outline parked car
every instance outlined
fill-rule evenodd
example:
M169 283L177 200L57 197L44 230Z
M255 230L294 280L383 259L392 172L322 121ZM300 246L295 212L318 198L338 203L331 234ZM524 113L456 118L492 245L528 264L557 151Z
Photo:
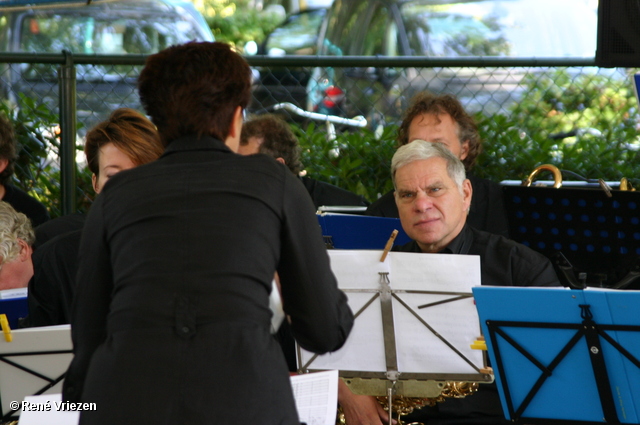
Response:
M289 55L316 55L318 32L327 11L326 7L306 9L289 15L277 28L267 35L265 39L257 48L256 54L279 57ZM251 109L255 111L263 110L276 103L287 102L303 108L306 104L306 89L312 68L308 67L297 68L275 67L273 68L259 68L254 74L253 102Z
M64 49L76 54L115 55L145 55L154 53L169 46L194 40L213 41L213 35L202 16L197 12L192 3L182 0L132 0L110 1L93 0L88 5L86 0L75 0L30 2L29 6L20 6L27 1L10 0L0 5L0 52L61 53ZM123 106L140 109L139 100L135 89L139 66L121 65L76 65L77 93L77 115L85 130L106 117L113 109ZM8 65L0 64L0 88L4 97L16 103L20 93L32 98L39 99L53 108L58 107L58 66L42 63Z
M593 58L596 50L597 0L335 0L328 12L319 31L317 49L318 55L341 56L408 56L433 58L492 57L525 58ZM307 110L346 116L364 115L372 124L396 120L412 96L419 91L445 92L455 94L470 111L483 110L490 113L502 110L522 95L519 85L527 70L523 68L409 68L318 67L313 69L307 85Z

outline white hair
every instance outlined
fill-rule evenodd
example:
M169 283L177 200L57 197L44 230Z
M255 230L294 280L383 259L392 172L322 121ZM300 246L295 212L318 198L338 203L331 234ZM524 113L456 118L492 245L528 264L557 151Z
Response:
M398 148L392 159L391 166L393 185L397 190L395 177L397 170L415 161L433 158L442 158L446 160L447 164L447 172L449 176L455 183L460 191L462 192L464 182L466 178L465 169L463 163L448 149L443 145L439 143L433 143L422 140L415 140Z
M0 201L0 267L5 263L12 261L19 256L21 248L18 241L21 240L31 246L35 240L35 235L30 220L25 214L17 212L11 205L4 201Z

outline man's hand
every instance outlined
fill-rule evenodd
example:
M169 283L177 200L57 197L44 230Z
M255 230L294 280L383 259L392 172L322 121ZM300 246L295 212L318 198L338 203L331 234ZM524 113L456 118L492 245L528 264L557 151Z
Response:
M377 401L374 397L354 394L342 380L339 380L338 393L338 401L343 410L347 425L387 425L389 422L389 415ZM397 421L393 420L394 425Z

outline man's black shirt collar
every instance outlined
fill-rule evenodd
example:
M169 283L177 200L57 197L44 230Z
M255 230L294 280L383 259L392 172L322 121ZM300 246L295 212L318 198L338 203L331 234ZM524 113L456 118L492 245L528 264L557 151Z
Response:
M437 253L452 254L468 254L468 253L473 241L473 233L468 225L466 223L461 231L445 248ZM393 249L394 251L411 252L422 252L416 241L412 240L411 242Z

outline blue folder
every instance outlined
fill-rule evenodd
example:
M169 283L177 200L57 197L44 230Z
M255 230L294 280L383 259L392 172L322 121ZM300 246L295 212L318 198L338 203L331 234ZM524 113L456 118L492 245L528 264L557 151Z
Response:
M409 242L410 239L403 230L399 219L348 214L330 213L322 213L317 215L319 223L322 229L322 235L328 247L339 249L384 249L386 244L394 230L399 230L393 245L401 245Z
M640 313L640 292L590 289L578 290L557 288L475 287L473 292L506 418L514 422L591 424L614 423L640 424Z

